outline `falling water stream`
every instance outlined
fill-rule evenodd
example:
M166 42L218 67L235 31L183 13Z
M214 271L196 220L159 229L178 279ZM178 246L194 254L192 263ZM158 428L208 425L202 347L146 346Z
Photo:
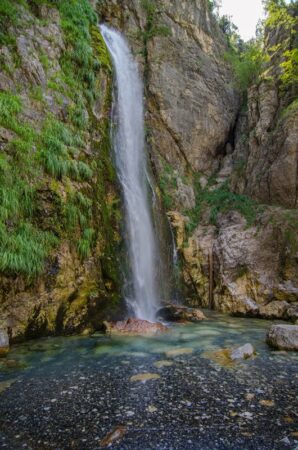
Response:
M256 319L233 317L206 310L207 319L197 324L175 324L169 331L152 337L116 336L98 333L88 336L46 338L13 346L6 358L0 358L0 448L17 450L28 449L84 449L105 448L138 450L175 449L179 450L216 449L298 449L297 419L298 415L297 399L298 352L272 351L265 343L267 331L273 322ZM126 222L126 232L131 271L131 295L127 295L127 301L136 317L153 321L159 304L160 295L156 283L156 275L159 259L151 213L144 139L143 91L136 64L126 42L121 34L105 26L100 28L112 57L115 69L114 118L117 126L113 139L117 171L123 192ZM254 357L232 363L226 356L226 349L241 346L249 342L257 349ZM178 262L174 246L174 264Z
M156 270L158 259L157 247L150 208L146 170L143 94L143 86L138 71L137 65L123 36L117 31L102 24L100 28L113 62L115 73L114 113L116 125L116 131L113 137L113 142L118 176L123 192L126 226L126 237L130 263L132 288L130 293L126 296L126 300L134 315L138 318L154 321L159 302L159 295L156 283Z

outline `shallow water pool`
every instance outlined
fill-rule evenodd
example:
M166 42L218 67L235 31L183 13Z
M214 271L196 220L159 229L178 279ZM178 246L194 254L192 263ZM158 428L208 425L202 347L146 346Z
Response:
M271 350L265 343L266 332L271 323L267 321L231 317L207 311L208 320L195 325L174 325L167 333L153 338L125 337L109 337L99 334L87 337L49 338L29 342L13 347L7 358L0 360L0 448L55 449L103 449L105 435L122 426L119 441L112 441L109 448L126 449L244 449L295 448L298 444L297 402L298 354ZM257 354L255 358L235 364L225 364L213 357L213 352L222 348L242 345L248 342L255 347Z

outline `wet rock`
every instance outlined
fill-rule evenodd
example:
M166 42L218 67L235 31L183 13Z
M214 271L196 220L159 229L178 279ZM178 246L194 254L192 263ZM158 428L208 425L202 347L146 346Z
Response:
M287 310L287 318L295 322L296 321L298 320L298 303L294 303L296 304L292 304Z
M294 350L298 351L298 325L272 325L267 334L267 338L266 340L269 345L275 348L282 350Z
M159 317L165 320L177 322L177 321L198 322L202 321L206 318L204 314L200 309L194 308L189 308L184 306L180 306L169 304L171 305L167 305L159 310Z
M141 373L143 374L138 374L131 377L130 380L132 382L138 381L145 382L149 380L155 380L160 379L160 375L153 373Z
M106 437L100 441L100 448L105 448L109 447L113 444L122 439L124 435L126 432L126 427L122 426L119 426L106 435Z
M230 352L230 358L234 361L236 360L247 359L251 357L255 354L255 350L253 346L249 343L246 344Z
M131 336L140 335L153 335L165 332L169 329L161 323L152 323L148 321L139 319L132 318L128 318L127 320L115 322L104 322L105 331L107 334L118 335L127 335Z
M164 360L159 360L161 361L156 361L154 364L155 367L159 368L168 367L173 365L173 362L172 361Z
M171 349L167 351L166 352L166 356L169 357L174 357L186 354L190 354L194 351L193 350L192 348L173 348L175 349Z
M187 185L183 183L181 179L178 176L177 181L177 189L175 194L177 203L181 209L187 210L192 209L195 207L196 203L195 197L194 190L192 187Z
M10 359L6 358L2 358L1 362L0 363L0 371L4 371L19 370L27 367L27 365L25 362L18 360Z
M268 319L272 319L283 318L286 316L289 305L286 301L273 301L266 305L264 305L259 307L259 315L264 318Z
M203 356L217 363L224 367L233 368L235 363L251 358L255 354L255 350L251 344L248 343L240 347L234 349L226 348L214 351L204 353Z
M9 337L7 331L3 330L0 330L0 357L3 356L4 356L8 353L9 349Z
M0 394L10 387L15 381L15 379L10 379L12 380L8 380L0 382Z
M185 216L176 211L171 211L167 213L167 214L175 234L175 238L177 247L179 250L183 248L183 244L186 236L185 225L188 221L188 218Z

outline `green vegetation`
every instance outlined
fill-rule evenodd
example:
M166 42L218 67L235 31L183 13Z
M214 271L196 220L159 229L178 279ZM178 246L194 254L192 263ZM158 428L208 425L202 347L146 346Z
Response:
M92 247L92 242L94 238L95 232L96 231L90 228L86 228L88 229L85 229L82 235L82 237L78 242L77 246L79 255L80 255L81 259L84 259L90 256Z
M8 35L8 30L9 26L16 24L18 16L18 12L17 8L14 3L9 0L1 0L0 5L0 45L8 45L14 43L14 38Z
M298 17L297 13L298 9L297 3L293 1L289 4L282 0L265 0L264 4L267 16L264 23L260 24L257 31L257 38L249 41L245 43L239 36L237 27L231 21L230 17L226 16L218 18L218 22L221 29L226 36L229 50L225 55L225 59L230 63L233 68L239 88L245 93L246 89L254 82L257 82L266 69L266 65L277 52L285 59L280 64L281 71L280 80L283 89L292 89L292 99L296 98L298 86L298 60L297 39ZM264 34L265 30L275 30L280 29L285 31L285 36L279 44L265 50L264 45Z
M220 6L220 2L217 0L207 0L208 7L210 11L210 12L214 13L216 9Z
M54 235L50 233L40 231L27 222L21 222L15 227L8 229L2 222L0 225L0 271L17 274L24 274L30 279L41 273L44 269L44 265L45 259L51 249L57 242Z
M142 34L143 41L145 48L150 40L156 36L171 36L171 31L169 27L164 25L158 24L158 17L162 11L158 9L154 1L150 0L141 0L141 6L145 11L147 20L145 28Z
M107 71L111 73L112 71L111 59L105 42L100 32L97 27L93 26L92 28L91 26L91 32L94 52L97 57L97 59L100 63L100 66L107 70Z
M259 205L247 196L238 194L231 191L227 182L219 186L216 186L216 175L211 176L206 187L202 188L199 180L200 176L198 173L193 173L182 179L185 184L192 184L194 187L196 204L193 209L184 211L184 214L190 219L186 227L190 235L202 220L206 221L206 211L208 211L209 216L207 220L211 224L216 226L219 213L226 213L230 211L238 211L246 220L248 227L253 225L257 219L257 214L261 209ZM163 204L166 210L170 210L175 208L175 192L177 189L177 177L174 172L172 167L164 161L163 166L163 170L160 176L159 183ZM244 170L245 161L240 160L236 170Z
M159 184L162 196L164 206L167 210L171 210L174 206L173 191L178 188L177 187L177 181L175 176L174 175L172 167L168 164L164 162L163 165L163 171L160 177Z
M241 51L231 44L229 51L225 54L225 58L232 66L238 86L243 93L246 93L248 87L259 78L264 68L264 65L268 58L264 53L262 48L258 40L253 40L241 44Z
M197 179L195 185L196 205L194 209L185 212L190 219L187 229L190 234L197 226L200 222L204 211L209 210L209 222L213 225L217 225L217 218L220 213L226 213L233 210L238 211L246 220L248 226L252 226L256 220L258 208L255 202L245 195L236 194L230 191L227 182L219 187L211 189L210 183L203 189Z
M75 232L78 227L84 230L87 226L92 216L92 202L90 198L85 195L81 192L76 192L71 190L68 195L66 202L64 205L64 210L65 228L71 233Z
M238 266L236 271L236 275L235 279L241 278L248 274L249 272L249 268L245 265L242 265Z
M43 112L45 105L44 89L40 86L31 86L29 98L42 106L41 121L36 128L24 119L24 97L7 92L0 92L0 126L8 131L9 140L0 157L0 271L9 274L22 274L29 280L43 272L53 249L61 239L70 239L82 260L91 255L101 228L104 258L111 259L107 264L115 274L115 264L110 257L114 250L115 237L110 220L113 215L114 226L119 218L119 206L115 199L107 203L107 179L113 171L110 159L109 124L104 118L101 130L103 137L97 154L91 163L83 152L86 129L90 127L91 105L101 94L95 80L100 70L111 75L110 57L101 35L96 26L96 16L88 0L9 0L0 5L0 24L22 26L20 4L35 14L39 5L43 2L59 9L66 48L61 57L60 64L62 70L52 75L47 87L53 91L57 105L66 105L63 121L53 113L47 115ZM50 67L48 54L39 49L39 59L47 73ZM9 35L2 39L2 31L6 33L7 29L1 26L0 43L10 44ZM44 205L53 212L43 218ZM110 107L111 95L109 90L106 109ZM104 151L104 161L95 159ZM110 234L108 238L104 235L107 228ZM11 46L12 56L16 54L15 49ZM47 193L43 201L41 193ZM99 189L95 194L94 185ZM102 213L102 223L98 219ZM96 224L93 215L96 211ZM95 203L100 201L100 207Z
M141 5L144 10L146 14L146 24L144 30L140 30L137 34L137 38L143 42L143 54L145 62L145 68L144 77L146 82L148 78L149 63L148 65L148 44L150 40L157 36L162 36L166 37L171 35L171 31L169 27L165 25L159 23L159 17L162 12L157 6L153 0L141 0Z
M285 119L293 114L298 112L298 99L297 99L292 102L282 111L281 115L281 119Z
M21 120L20 115L23 108L21 97L1 92L0 97L0 125L15 133L16 137L10 141L7 153L2 153L0 160L0 270L6 273L21 273L31 278L42 272L47 255L56 242L55 236L51 233L40 230L33 224L36 205L36 192L33 181L38 177L39 171L36 155L32 152L33 144L36 138L36 134L30 126Z
M294 49L285 51L284 54L285 60L282 64L281 62L281 67L283 70L283 72L281 76L281 80L284 87L287 88L292 87L297 88L298 84L298 49L296 48Z
M50 65L49 60L47 56L44 52L41 52L39 56L40 61L46 73L49 69Z
M286 33L283 40L276 46L269 48L270 55L274 55L277 51L284 56L284 60L280 65L282 72L280 78L283 88L289 90L289 88L293 88L293 98L297 94L298 84L298 59L297 40L298 18L298 7L297 2L292 2L288 5L284 0L267 0L264 2L267 14L267 18L265 22L265 27L270 30L273 30L281 27Z
M238 87L245 95L247 90L252 82L256 82L260 76L264 68L266 61L268 61L268 57L265 53L263 47L263 38L260 34L256 39L252 39L248 42L244 42L238 33L238 29L231 21L230 17L224 15L218 19L219 26L225 35L227 40L228 48L228 52L226 52L224 56L226 61L230 63L233 69Z
M72 154L75 156L77 152L77 148L80 143L72 132L62 123L51 117L45 122L41 137L41 158L45 168L48 173L56 178L61 179L63 176L67 176L75 180L89 180L92 176L92 171L90 167L82 161L78 161L72 158Z
M65 76L64 81L77 88L77 91L83 91L88 101L92 101L95 96L94 90L95 86L95 74L98 69L98 62L93 53L92 44L92 39L90 31L90 27L96 24L97 19L93 9L88 0L59 0L57 5L61 16L61 25L65 36L65 40L68 44L68 50L64 53L60 62Z
M31 90L31 98L41 103L44 103L43 92L41 86L34 86Z
M20 97L10 93L2 92L0 94L0 117L1 125L4 127L12 130L18 132L18 122L15 117L22 111L22 102Z

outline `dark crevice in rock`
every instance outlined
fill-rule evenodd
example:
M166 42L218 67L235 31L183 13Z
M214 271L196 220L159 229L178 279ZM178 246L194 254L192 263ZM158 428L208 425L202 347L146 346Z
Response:
M224 156L223 157L227 155L227 146L230 145L233 152L235 148L236 133L237 127L237 126L240 114L240 111L236 116L234 124L233 123L231 127L227 137L225 141L217 147L216 152L216 157L220 156Z

